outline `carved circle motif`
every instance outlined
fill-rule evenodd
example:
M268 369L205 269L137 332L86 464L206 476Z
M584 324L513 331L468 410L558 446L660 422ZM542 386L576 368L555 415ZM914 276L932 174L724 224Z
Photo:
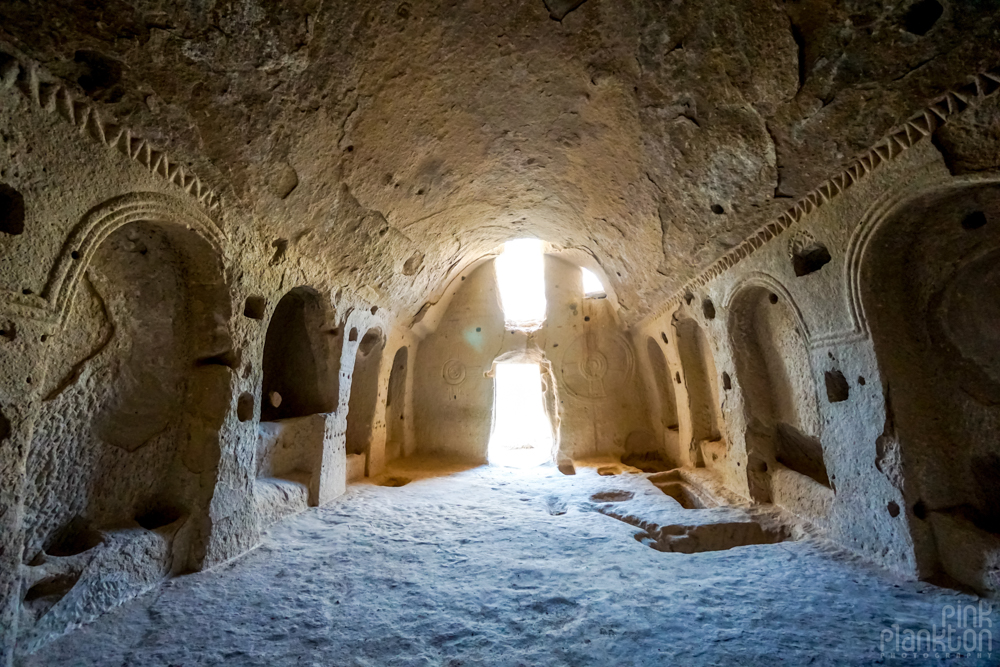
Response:
M562 363L562 374L566 390L573 396L584 399L598 399L613 395L618 388L626 382L633 372L634 359L629 343L619 336L599 340L595 337L585 335L578 338L569 345Z
M442 370L442 375L446 383L450 385L458 385L465 381L467 374L467 370L465 364L459 360L455 359L451 359L444 364Z
M607 357L599 351L593 351L586 357L579 371L589 380L594 381L598 381L604 378L608 370L608 364Z

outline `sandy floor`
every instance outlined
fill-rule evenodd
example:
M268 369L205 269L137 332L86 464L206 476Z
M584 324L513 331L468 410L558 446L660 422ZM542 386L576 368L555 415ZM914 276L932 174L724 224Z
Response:
M904 583L814 541L785 542L690 554L657 552L634 537L641 530L596 510L610 507L589 500L595 492L632 491L633 499L612 505L634 514L655 513L658 521L700 522L733 510L685 510L639 475L598 476L591 468L566 477L550 466L526 471L484 467L393 487L359 484L331 505L306 512L274 526L259 549L222 568L174 580L52 644L26 661L25 665L320 665L325 666L452 665L602 665L999 664L1000 653L966 658L894 658L880 654L880 641L894 629L932 629L946 605L976 603L974 598L924 584ZM895 638L886 639L886 651L896 651Z

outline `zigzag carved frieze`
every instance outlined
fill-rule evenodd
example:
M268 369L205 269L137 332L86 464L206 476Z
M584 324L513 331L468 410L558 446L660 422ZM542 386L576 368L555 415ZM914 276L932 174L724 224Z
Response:
M175 185L194 198L210 213L217 213L222 207L220 195L189 169L129 129L117 123L87 100L78 98L69 88L59 83L41 80L40 68L36 63L24 62L9 54L0 52L0 90L17 89L33 107L51 113L56 113L87 136L106 147L116 149L131 160L140 164L154 174Z
M665 301L664 306L647 319L655 319L679 306L685 295L706 284L749 256L768 242L868 175L882 164L890 161L930 135L957 114L993 95L1000 89L1000 67L973 76L969 82L940 96L930 105L890 132L863 155L852 162L839 174L821 184L772 221L763 226L740 244L719 258L700 274L686 283Z

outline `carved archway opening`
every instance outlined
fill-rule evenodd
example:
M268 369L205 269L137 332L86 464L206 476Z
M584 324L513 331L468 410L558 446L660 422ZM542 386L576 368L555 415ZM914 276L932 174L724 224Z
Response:
M188 225L184 214L172 219L160 198L132 195L93 209L67 245L65 260L74 266L56 279L50 296L62 326L47 338L47 370L41 406L27 462L25 554L29 563L21 634L27 645L53 629L34 624L73 589L103 586L102 577L115 574L96 567L75 571L55 597L34 595L35 571L42 573L50 557L86 554L106 543L126 550L137 544L136 567L143 576L102 599L109 607L139 591L147 580L199 568L205 556L212 525L208 512L217 476L220 430L234 402L231 389L232 370L238 361L228 329L232 306L216 246ZM130 215L121 218L124 202Z
M380 328L372 328L362 336L357 348L352 376L347 420L346 443L348 455L362 455L366 457L365 471L368 475L370 462L370 454L379 398L379 382L386 339Z
M729 328L736 367L735 377L742 394L746 427L747 479L751 497L758 502L772 502L772 476L780 465L832 488L818 434L819 423L814 382L805 337L798 327L796 313L789 302L762 285L748 285L739 291L731 302Z
M885 430L877 442L876 466L903 494L921 573L928 576L940 570L968 585L993 594L1000 590L1000 580L983 564L1000 553L1000 416L1000 185L965 185L924 195L898 208L875 229L861 259L860 292L883 379L886 408ZM968 545L961 554L938 546L958 543Z

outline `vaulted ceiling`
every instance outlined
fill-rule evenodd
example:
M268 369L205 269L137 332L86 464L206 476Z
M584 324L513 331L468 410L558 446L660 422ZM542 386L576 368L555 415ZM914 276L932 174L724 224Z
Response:
M11 0L0 5L0 36L164 147L210 174L229 195L230 206L245 208L248 243L289 239L289 252L337 268L357 288L367 283L391 305L413 313L449 273L511 237L532 236L592 253L614 285L627 320L638 318L692 276L941 93L978 71L1000 65L1000 8L987 1L745 0L548 0L254 0L162 2L151 0Z

